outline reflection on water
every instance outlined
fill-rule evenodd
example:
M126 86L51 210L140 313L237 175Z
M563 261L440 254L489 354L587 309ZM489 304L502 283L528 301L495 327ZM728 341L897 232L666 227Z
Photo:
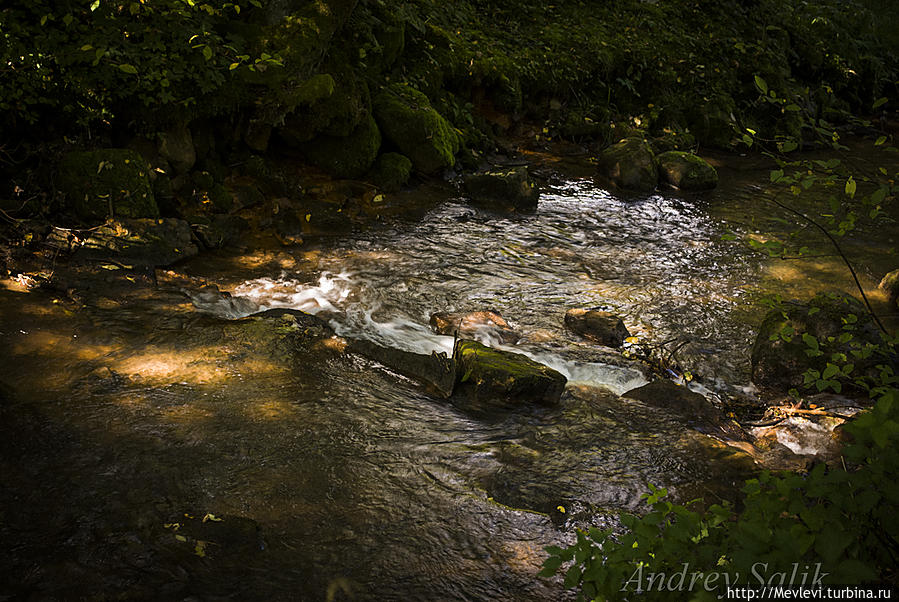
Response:
M748 230L735 214L762 216L749 188L724 190L695 200L658 195L624 201L586 181L561 182L543 196L536 214L513 216L488 214L450 200L414 223L400 221L276 262L260 262L249 280L212 265L210 275L229 285L237 302L164 290L130 293L114 303L96 302L74 312L34 293L25 301L3 290L0 381L13 384L17 395L0 403L0 564L0 600L19 595L26 599L70 598L324 600L329 589L342 599L385 600L564 600L559 583L536 579L544 546L571 540L573 525L613 524L616 510L637 509L648 482L668 487L679 498L731 496L747 465L735 453L650 406L614 395L646 381L640 370L565 333L562 316L570 307L601 307L621 314L631 331L647 341L679 340L686 361L714 387L746 384L747 351L759 313L751 300L766 287L770 264L720 235L729 227ZM271 307L293 307L321 315L340 333L420 352L451 349L452 338L435 335L426 327L431 312L491 309L501 312L523 337L515 348L565 371L571 381L560 407L478 412L427 396L420 388L377 364L330 349L304 353L292 364L237 336L195 308L232 317Z

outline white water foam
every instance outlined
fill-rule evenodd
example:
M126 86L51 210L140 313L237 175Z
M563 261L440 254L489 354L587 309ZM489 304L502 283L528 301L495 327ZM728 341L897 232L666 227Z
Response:
M234 295L249 300L258 305L260 311L276 308L297 309L312 314L324 313L338 335L368 340L379 345L422 354L441 352L451 355L453 350L453 337L435 334L428 326L401 316L394 316L382 322L373 316L384 309L371 288L351 273L346 271L338 273L322 272L316 285L283 276L278 278L261 278L245 282L234 290ZM545 351L527 349L501 343L494 332L485 329L472 335L485 345L521 354L556 370L565 376L570 383L604 387L619 395L649 382L639 370L611 365L568 360L557 354Z

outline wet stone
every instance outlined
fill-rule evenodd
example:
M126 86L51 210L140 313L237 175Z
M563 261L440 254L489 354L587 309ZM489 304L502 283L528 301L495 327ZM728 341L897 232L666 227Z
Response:
M495 340L504 344L514 344L519 340L519 336L499 313L491 310L483 310L470 312L435 312L430 317L430 326L433 331L439 334L450 336L458 335L467 338Z
M668 411L672 414L700 432L732 440L746 440L747 436L736 422L730 419L702 395L666 379L660 379L624 393L622 397L638 400L648 405Z
M572 331L584 337L609 347L620 347L630 335L621 318L612 313L603 311L576 308L567 311L564 320L567 327Z
M453 356L457 365L457 374L455 394L476 402L483 401L493 401L510 404L525 402L533 402L544 405L554 405L558 403L567 381L565 376L553 369L530 359L524 355L491 348L474 341L461 339L456 342Z

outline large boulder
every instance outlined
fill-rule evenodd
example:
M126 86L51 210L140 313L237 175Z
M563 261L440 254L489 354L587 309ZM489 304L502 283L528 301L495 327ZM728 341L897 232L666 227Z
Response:
M621 347L627 337L631 336L621 318L612 313L603 311L575 308L567 311L564 320L566 326L572 331L584 337L609 347Z
M186 124L182 123L159 134L158 145L158 151L160 156L169 162L176 172L183 174L189 172L196 162L197 156L191 133Z
M729 418L702 395L666 379L661 379L626 392L621 397L639 400L647 405L665 410L698 431L726 439L740 441L747 440L747 435L737 423Z
M499 313L491 310L482 310L464 313L460 312L436 312L430 316L430 326L434 332L444 335L493 340L506 344L514 344L520 337Z
M192 241L190 225L185 221L172 218L163 219L126 219L111 221L93 230L88 237L75 250L75 258L87 260L111 260L135 266L164 266L198 254L198 249Z
M851 351L868 343L877 344L880 340L878 330L863 304L850 295L820 293L807 303L793 302L785 303L782 309L771 310L762 321L751 355L751 378L756 385L778 392L786 392L793 388L802 388L805 372L811 369L823 372L828 363L840 364L854 363L854 375L860 374L879 360L872 357L865 360L857 359Z
M701 190L708 190L716 187L718 183L718 175L716 169L702 158L687 152L672 150L661 154L657 157L660 179L684 191Z
M656 160L649 144L639 137L629 137L607 148L599 157L598 164L601 174L609 179L617 186L622 189L646 192L654 190L658 180L658 173Z
M59 187L80 218L87 220L104 219L108 217L141 218L159 216L159 210L156 204L148 175L149 169L143 157L135 151L126 149L104 149L91 151L73 151L64 156L59 165Z
M416 169L424 173L433 173L445 168L452 167L455 163L455 155L460 146L459 137L450 124L431 106L426 95L406 84L393 84L386 87L374 98L373 105L376 119L385 137L398 148L400 152L410 158Z
M485 204L508 206L518 209L532 209L536 208L539 195L539 190L529 175L527 167L522 166L489 170L467 175L464 179L465 188L472 201Z
M378 155L381 143L381 134L374 119L369 115L347 136L341 136L321 135L301 147L309 161L337 177L344 178L358 178L364 175L371 167Z
M453 356L456 363L456 383L455 392L476 402L489 401L511 404L518 402L535 402L546 405L553 405L558 403L567 381L566 377L560 373L521 354L494 349L471 340L461 339L456 342Z

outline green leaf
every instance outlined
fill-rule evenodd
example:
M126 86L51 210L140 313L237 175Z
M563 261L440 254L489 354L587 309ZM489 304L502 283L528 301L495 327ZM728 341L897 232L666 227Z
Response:
M202 52L204 57L207 61L211 59L213 54L212 48L207 45L207 46L204 47Z
M768 88L767 84L763 78L758 75L754 75L754 79L756 87L760 90L762 94L768 94Z
M872 109L876 109L883 105L887 103L888 101L887 97L881 97L874 102L872 106Z
M229 70L233 70L239 67L239 63L235 62L229 65Z
M779 181L784 175L784 171L782 170L774 170L770 172L770 179L771 183Z
M551 577L557 572L562 563L562 559L557 556L551 556L544 561L542 570L538 574L538 576L545 577Z
M91 12L92 12L96 11L100 4L100 0L96 0L91 4L90 8Z
M782 143L782 152L787 153L794 151L798 148L798 145L795 141L789 140Z
M845 187L845 194L851 198L854 198L856 192L857 186L856 182L851 175L846 182Z
M117 66L122 71L126 73L133 74L138 74L137 68L130 64L124 63Z

